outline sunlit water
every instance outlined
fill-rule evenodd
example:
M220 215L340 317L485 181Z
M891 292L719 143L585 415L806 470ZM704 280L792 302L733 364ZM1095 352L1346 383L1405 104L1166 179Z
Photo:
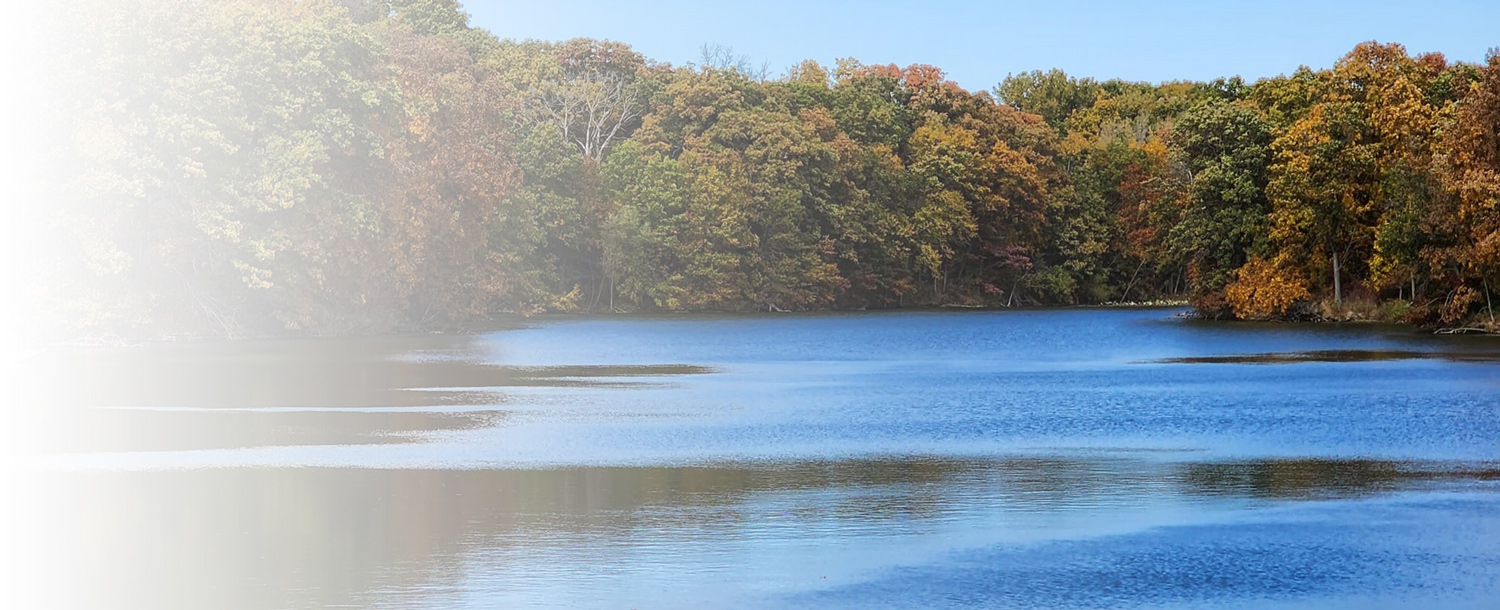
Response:
M170 608L384 607L391 608L1497 608L1500 593L1500 341L1483 337L1435 337L1400 329L1208 324L1177 320L1172 310L1072 310L739 317L541 318L489 334L158 345L35 353L14 366L6 444L5 596L28 606Z

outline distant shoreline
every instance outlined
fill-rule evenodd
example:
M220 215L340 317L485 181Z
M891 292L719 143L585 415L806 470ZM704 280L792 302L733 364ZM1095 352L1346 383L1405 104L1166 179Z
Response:
M532 321L589 320L713 318L729 320L805 316L833 316L867 314L995 312L1031 313L1100 310L1180 310L1173 318L1185 321L1209 322L1248 327L1260 325L1375 326L1406 329L1415 333L1447 335L1460 334L1483 335L1500 335L1492 330L1473 326L1453 325L1425 328L1405 322L1373 319L1336 319L1282 318L1255 320L1216 318L1205 315L1185 300L1164 299L1155 301L1119 302L1079 305L1034 305L1013 307L953 304L882 308L829 308L769 311L718 310L610 312L577 312L497 313L474 323L452 328L410 328L371 333L351 333L322 335L303 333L269 333L227 338L186 334L149 336L112 333L82 336L60 341L44 341L31 344L28 352L62 348L122 348L177 343L339 339L424 334L451 336L474 335L522 328Z

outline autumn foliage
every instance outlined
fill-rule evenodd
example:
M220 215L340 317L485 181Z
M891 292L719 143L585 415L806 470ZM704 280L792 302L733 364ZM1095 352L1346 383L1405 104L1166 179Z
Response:
M59 122L69 126L49 153L67 168L50 203L29 216L56 246L40 262L28 297L58 333L115 332L241 335L272 332L337 333L460 327L499 313L711 310L758 311L946 305L1005 307L1174 298L1243 318L1279 318L1301 304L1359 294L1403 301L1450 324L1487 309L1500 265L1500 56L1474 66L1375 42L1361 44L1327 70L1306 69L1248 84L1239 78L1154 84L1074 78L1058 70L1014 73L990 92L963 90L936 67L805 62L777 78L724 48L706 48L702 62L669 66L613 41L516 42L472 28L456 0L100 0L78 2L70 14L84 41L56 62Z
M1295 305L1305 300L1310 296L1304 280L1262 259L1256 258L1249 261L1237 271L1237 278L1225 288L1225 298L1238 318L1250 320L1268 319L1284 315Z

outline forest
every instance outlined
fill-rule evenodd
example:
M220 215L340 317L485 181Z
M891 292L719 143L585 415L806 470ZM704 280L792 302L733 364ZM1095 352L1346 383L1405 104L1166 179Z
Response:
M1014 72L989 91L965 91L936 67L804 62L777 75L726 48L705 46L700 61L677 66L644 57L622 41L504 41L474 27L454 0L84 0L65 10L78 41L56 59L54 113L66 130L44 153L66 172L25 219L51 242L30 270L28 301L39 326L67 337L102 332L236 337L283 333L320 335L462 328L501 314L1052 306L1187 300L1202 316L1229 319L1390 320L1431 327L1494 326L1491 293L1500 277L1500 54L1473 65L1379 41L1360 44L1322 71L1302 67L1249 84L1240 78L1154 84L1073 77L1059 70Z

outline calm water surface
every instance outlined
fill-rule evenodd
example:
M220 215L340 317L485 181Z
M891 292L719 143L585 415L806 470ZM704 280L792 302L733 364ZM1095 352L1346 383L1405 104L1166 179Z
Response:
M1177 320L1169 309L534 320L490 334L154 345L120 349L50 350L11 365L4 447L6 598L33 607L217 608L352 607L401 608L1498 608L1500 601L1500 341L1482 337L1434 337L1400 329L1208 324Z

